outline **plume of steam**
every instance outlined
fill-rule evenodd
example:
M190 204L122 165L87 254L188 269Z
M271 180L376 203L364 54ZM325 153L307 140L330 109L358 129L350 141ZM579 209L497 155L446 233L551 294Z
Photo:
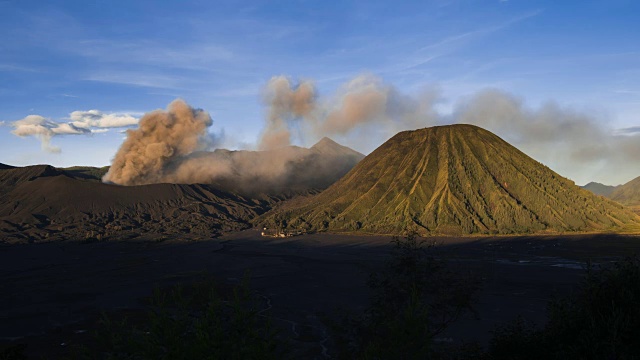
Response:
M314 109L315 105L315 89L312 83L303 81L295 86L286 76L276 76L269 81L266 87L264 96L266 104L269 104L269 110L266 125L258 145L259 149L264 150L268 150L289 145L291 142L291 134L290 127L292 122L303 117L308 117Z
M34 136L40 139L41 143L42 149L48 152L55 153L61 152L61 148L51 145L51 140L53 136L60 135L76 135L90 133L90 130L80 127L78 127L70 123L61 123L55 122L38 115L30 115L22 119L12 123L13 128L14 126L13 134L21 137L30 136Z
M127 138L116 154L108 173L104 176L103 181L124 185L135 185L161 182L172 162L178 161L195 151L204 149L208 144L206 140L206 129L213 124L211 118L206 111L191 108L188 104L181 100L175 100L168 106L167 110L157 110L144 115L140 121L138 129L127 131Z

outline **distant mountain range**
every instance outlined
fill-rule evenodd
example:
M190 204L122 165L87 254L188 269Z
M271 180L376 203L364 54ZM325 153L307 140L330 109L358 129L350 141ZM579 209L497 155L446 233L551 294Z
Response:
M595 194L607 197L622 204L633 208L638 212L640 212L640 176L622 185L614 186L605 185L595 182L591 182L581 187L593 192Z
M282 204L259 220L267 226L301 228L316 231L358 231L390 234L397 233L407 227L415 227L425 234L498 234L612 230L640 224L640 218L622 205L595 195L554 172L488 131L472 125L449 125L399 133L371 153L335 184L316 196Z
M581 186L582 188L590 191L597 195L605 196L606 197L610 197L611 193L615 190L616 186L606 185L599 183L595 182L591 182L583 186Z
M610 194L610 198L621 203L622 204L633 207L638 208L640 207L640 177L638 177L622 185L616 187L614 191Z

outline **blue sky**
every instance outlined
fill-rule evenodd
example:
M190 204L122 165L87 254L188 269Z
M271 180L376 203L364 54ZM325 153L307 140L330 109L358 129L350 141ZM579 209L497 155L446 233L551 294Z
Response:
M71 112L97 110L103 115L136 117L162 107L180 97L193 106L207 110L215 121L210 132L226 135L225 147L243 147L255 143L264 126L265 108L261 91L272 76L285 75L295 79L312 79L320 95L330 96L343 84L362 74L372 74L406 94L418 94L426 88L437 88L441 97L437 107L444 115L455 110L458 103L489 87L510 94L534 111L548 102L585 116L610 131L640 127L640 2L619 0L599 1L436 0L430 1L251 1L58 1L0 0L0 122L0 162L16 165L47 163L59 166L108 164L125 136L119 126L94 126L80 135L56 134L50 142L62 151L53 153L42 150L39 139L13 135L14 123L32 114L57 123L71 122ZM554 163L559 151L529 144L532 156L579 183L595 180L616 184L640 175L640 160L616 172L601 158L578 168L569 166L571 158ZM364 152L371 151L385 139L364 143L349 144ZM498 128L491 130L507 138Z

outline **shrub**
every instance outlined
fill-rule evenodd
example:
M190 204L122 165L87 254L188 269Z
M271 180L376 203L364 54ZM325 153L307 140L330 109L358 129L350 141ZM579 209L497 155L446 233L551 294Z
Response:
M190 294L185 294L184 288L178 287L170 291L156 291L151 300L151 309L142 325L135 326L128 323L126 319L122 321L114 321L105 315L97 334L99 357L94 353L85 358L120 359L284 359L286 346L279 338L268 316L262 316L257 302L249 290L246 277L242 284L234 288L230 297L226 298L211 284L190 289Z
M515 323L500 328L495 334L489 349L489 358L497 359L640 359L640 291L640 257L628 257L612 265L598 268L589 265L586 276L578 292L572 295L551 301L548 306L549 318L548 324L544 328L537 330L532 327L525 327Z

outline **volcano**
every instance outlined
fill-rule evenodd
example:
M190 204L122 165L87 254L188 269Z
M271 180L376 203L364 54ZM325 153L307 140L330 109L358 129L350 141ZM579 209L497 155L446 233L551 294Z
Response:
M78 167L58 168L48 165L17 167L0 164L0 242L35 242L57 240L81 240L124 239L141 237L181 239L202 239L249 227L252 219L270 209L274 203L300 195L314 194L326 188L350 170L364 155L325 138L309 149L291 146L267 152L218 150L201 155L214 160L202 162L203 166L214 164L222 159L232 165L228 176L214 179L206 183L166 183L126 186L103 183L99 181L109 168ZM270 170L279 176L266 177Z
M0 242L14 243L59 240L82 240L125 239L143 236L156 238L167 237L178 239L200 239L218 235L223 232L246 228L252 218L268 209L268 203L247 198L220 190L208 184L156 184L140 186L121 186L103 183L86 174L87 169L74 169L68 171L47 165L37 165L24 167L0 166Z
M398 133L365 158L340 180L317 196L283 204L260 219L265 225L306 229L312 231L357 231L386 234L396 233L409 227L416 227L421 233L454 235L465 234L499 234L586 231L603 231L639 225L640 218L622 205L597 196L554 172L487 130L471 125L448 125Z

